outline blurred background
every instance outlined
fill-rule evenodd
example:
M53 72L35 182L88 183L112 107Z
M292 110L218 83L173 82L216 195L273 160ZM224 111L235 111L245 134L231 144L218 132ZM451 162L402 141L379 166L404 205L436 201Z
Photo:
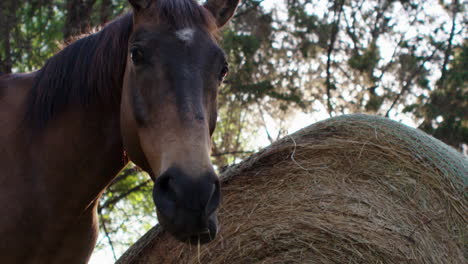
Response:
M423 130L467 155L468 129L468 47L467 28L468 16L466 2L457 0L243 0L232 23L223 30L221 43L229 58L230 72L219 92L219 121L214 135L212 160L218 170L240 160L289 133L322 119L349 113L366 113L385 116ZM98 30L100 26L130 10L125 0L1 0L0 5L0 73L36 71L66 43L77 36ZM101 200L98 212L101 223L99 240L91 263L112 263L135 241L157 222L151 195L152 183L146 175L130 163L116 178Z

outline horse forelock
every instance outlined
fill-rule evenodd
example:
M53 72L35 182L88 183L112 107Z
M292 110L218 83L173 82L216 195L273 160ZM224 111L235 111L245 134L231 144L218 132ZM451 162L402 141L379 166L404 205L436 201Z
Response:
M154 2L154 4L151 10L157 19L157 20L169 25L178 30L197 26L204 28L208 32L212 34L217 34L217 28L215 20L212 14L195 0L159 0Z

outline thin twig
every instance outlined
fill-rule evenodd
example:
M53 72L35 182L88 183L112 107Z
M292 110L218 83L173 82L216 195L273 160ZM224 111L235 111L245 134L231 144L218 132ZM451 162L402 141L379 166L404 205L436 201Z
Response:
M408 79L405 84L400 91L400 93L396 96L391 105L387 111L385 115L385 117L389 117L390 112L395 106L400 99L406 91L408 91L410 87L413 83L413 79L423 70L426 63L427 62L433 58L438 49L436 48L430 56L426 58L425 59L421 64L413 73Z
M109 244L115 261L117 261L117 258L113 244L109 233L103 216L101 210L98 210L98 213L100 217L101 222L104 232Z
M261 1L254 2L254 3L251 7L244 10L240 12L236 12L236 16L235 14L234 18L237 18L244 15L253 10L254 10L260 6L260 4L265 0L261 0Z
M215 153L210 156L215 157L217 157L227 155L245 154L251 154L255 152L253 151L232 151L232 152L216 153Z
M101 210L103 208L108 208L113 205L120 201L122 199L126 197L132 193L146 186L152 180L147 180L128 190L120 195L108 200L101 206L100 205Z
M137 167L134 167L125 169L120 173L119 173L117 177L112 180L111 185L116 183L135 173L137 173L141 171L142 170Z
M264 115L264 113L260 106L259 102L257 105L259 110L261 119L262 119L264 128L267 135L267 137L270 142L271 143L275 142L274 141L269 132Z
M331 57L333 50L334 52L334 47L339 30L339 22L340 22L344 4L344 0L341 0L340 3L339 9L337 14L337 18L334 22L331 35L330 38L330 43L328 47L327 55L326 76L326 83L327 105L327 109L330 116L331 117L332 117L333 107L331 103L331 92L332 88L331 81L331 70L330 72L331 64Z
M452 26L449 37L448 41L448 46L446 50L445 51L443 63L441 72L440 83L440 87L443 89L445 86L445 82L447 71L447 67L452 50L453 43L453 39L455 34L456 23L456 19L458 8L458 0L454 0L453 3L453 9Z

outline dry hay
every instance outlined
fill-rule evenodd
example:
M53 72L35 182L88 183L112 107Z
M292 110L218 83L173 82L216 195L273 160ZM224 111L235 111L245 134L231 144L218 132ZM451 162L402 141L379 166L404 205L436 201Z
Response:
M441 142L421 132L384 118L362 115L349 115L322 121L283 139L223 173L223 201L220 213L221 232L215 241L203 246L182 244L176 241L158 227L149 232L124 254L119 263L465 263L468 256L467 243L468 204L467 199L468 163L465 157Z

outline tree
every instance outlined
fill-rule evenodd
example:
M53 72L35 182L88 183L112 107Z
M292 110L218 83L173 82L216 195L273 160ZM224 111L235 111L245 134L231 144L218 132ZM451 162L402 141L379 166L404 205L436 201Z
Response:
M0 22L2 26L0 30L2 37L0 40L0 71L7 73L14 71L29 71L39 68L47 58L51 56L58 50L59 42L62 38L60 31L63 25L60 21L63 16L60 12L56 12L61 5L52 0L33 0L21 1L7 0L0 3L0 11L2 14L0 17Z
M97 0L66 0L66 10L67 12L65 25L64 30L64 38L67 39L74 36L83 34L90 31L91 23L91 14L93 10L93 7Z
M120 172L100 199L98 210L100 225L101 236L96 247L97 249L110 248L113 254L114 260L140 236L147 230L151 228L156 223L157 219L152 196L152 184L149 176L144 173L132 164L130 164Z
M413 106L408 107L406 110L420 114L424 121L419 127L426 132L433 135L446 143L455 147L461 150L468 142L468 70L468 43L466 39L463 45L454 49L455 53L453 61L451 63L451 67L443 73L437 84L437 88L431 92L428 98Z
M468 70L468 41L465 39L463 43L456 44L454 37L464 31L462 29L457 32L457 16L464 10L458 0L444 6L445 10L451 13L451 21L450 32L446 41L435 42L443 54L440 69L441 75L434 88L428 96L421 96L419 102L407 107L404 111L411 112L423 120L419 128L460 150L468 144Z
M214 136L214 163L220 168L252 152L252 140L258 133L258 127L264 127L271 142L283 136L286 130L279 129L279 133L275 136L270 135L265 119L266 115L284 118L292 113L296 108L304 109L306 104L303 100L303 95L298 81L300 73L295 66L291 67L290 62L287 58L290 51L287 46L278 41L275 34L282 34L281 29L276 28L274 18L274 12L267 12L260 5L262 1L251 0L242 2L233 21L229 27L223 31L222 45L229 59L231 73L219 93L219 119L217 129Z
M11 37L12 31L15 26L18 22L15 15L18 5L17 1L2 1L0 4L0 22L3 26L0 30L1 41L0 45L2 51L1 55L0 66L0 72L7 73L11 73L13 64L13 59L11 55Z
M311 83L304 86L317 101L326 106L330 116L340 114L356 112L365 112L396 118L410 117L425 131L458 148L467 143L466 132L466 91L466 82L461 81L463 77L463 54L457 57L459 62L453 61L453 50L460 47L465 30L460 26L463 22L459 15L463 10L463 6L456 0L449 2L441 1L389 0L367 1L362 0L350 1L337 0L325 2L328 8L319 9L323 1L301 0L286 0L288 19L294 29L291 38L297 38L297 60L314 67L307 73ZM441 19L431 14L437 10ZM456 75L459 81L450 80ZM447 68L452 64L452 69ZM439 73L441 77L437 80Z

